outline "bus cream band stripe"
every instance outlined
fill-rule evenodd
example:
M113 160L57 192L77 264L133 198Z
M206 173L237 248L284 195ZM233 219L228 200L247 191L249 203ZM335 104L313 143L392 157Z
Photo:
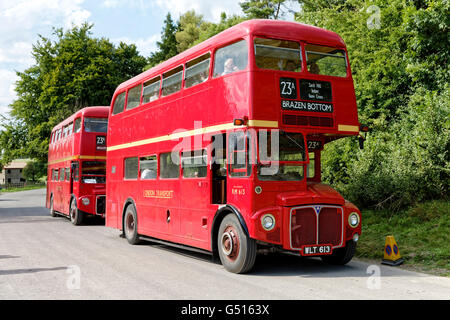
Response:
M355 132L359 132L359 128L358 126L346 125L338 125L338 131L346 131Z
M129 143L122 144L114 146L108 147L106 151L112 151L144 145L149 144L166 141L175 140L182 138L201 134L205 134L219 131L232 129L238 127L233 124L235 123L228 123L224 124L190 130L158 137L146 139ZM248 120L248 127L263 127L278 128L278 121L256 120Z
M106 156L85 156L81 155L83 156L75 156L59 159L49 162L47 163L50 165L66 161L72 160L76 160L81 159L81 160L85 159L92 160L106 160Z

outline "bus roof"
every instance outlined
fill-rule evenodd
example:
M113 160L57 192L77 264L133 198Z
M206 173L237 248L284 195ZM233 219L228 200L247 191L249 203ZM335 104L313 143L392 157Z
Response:
M90 107L86 107L82 109L79 110L55 126L53 127L52 132L61 127L62 127L71 122L76 118L81 115L82 116L99 116L103 115L107 117L108 117L109 113L109 106L92 106Z
M246 21L229 28L197 45L138 75L124 82L117 87L116 92L133 84L180 65L181 62L187 61L198 56L199 52L204 52L209 50L214 47L231 42L236 39L250 34L257 35L263 35L269 37L290 40L301 40L310 43L326 45L336 47L345 48L345 43L337 33L313 26L301 23L266 19L255 19Z

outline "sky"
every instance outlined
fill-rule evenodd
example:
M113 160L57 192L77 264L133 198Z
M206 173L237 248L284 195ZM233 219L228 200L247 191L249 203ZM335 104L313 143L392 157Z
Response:
M148 57L150 53L156 50L156 42L160 40L160 35L166 15L169 11L176 22L182 13L194 9L197 14L202 14L205 21L220 22L220 13L224 12L229 16L233 14L243 14L239 5L240 0L222 0L218 1L206 0L0 0L0 114L6 116L10 109L8 106L16 97L14 89L17 80L16 71L22 72L34 64L34 60L31 54L33 44L37 43L39 34L45 37L52 37L52 27L68 29L73 26L79 26L86 21L94 24L92 31L94 37L104 37L117 44L121 41L130 44L136 44L141 55ZM293 17L286 16L285 20L293 20Z

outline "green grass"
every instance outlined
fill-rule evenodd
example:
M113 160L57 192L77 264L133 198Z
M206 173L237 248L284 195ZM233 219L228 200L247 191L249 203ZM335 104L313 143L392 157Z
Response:
M406 260L402 267L425 272L431 273L442 276L450 276L450 201L439 200L423 203L409 209L396 213L385 211L362 210L362 235L358 244L356 256L362 258L375 259L380 261L383 259L385 239L389 234L394 236L399 248L401 256Z
M3 193L7 193L23 191L46 188L44 187L47 185L43 184L32 184L34 185L30 185L23 187L17 187L5 189L4 188L0 190L0 194Z

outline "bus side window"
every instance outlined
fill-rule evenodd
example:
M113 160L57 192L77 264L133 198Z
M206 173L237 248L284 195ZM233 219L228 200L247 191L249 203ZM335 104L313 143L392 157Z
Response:
M59 171L60 169L59 176L59 181L64 181L65 175L65 168L60 168Z
M142 87L141 83L140 85L134 87L129 90L128 93L127 104L126 109L129 110L130 110L139 106L140 104L140 100L142 88Z
M73 122L71 122L68 126L68 135L70 136L73 132Z
M142 92L143 98L142 104L143 103L144 104L158 99L159 98L159 94L161 81L159 76L155 78L148 81L144 83L143 94Z
M157 177L157 157L155 156L150 156L146 157L141 157L139 160L139 165L140 179L145 180L155 180Z
M185 178L198 178L207 176L207 157L206 150L197 150L195 151L185 151L182 153L181 164L182 164L183 176Z
M126 92L123 92L117 96L114 102L113 109L113 115L117 114L123 111L124 110L125 102Z
M167 96L181 90L183 73L183 66L180 66L163 74L162 91L162 96Z
M130 158L125 158L124 161L124 178L127 179L133 179L131 180L137 179L138 175L138 158L136 157L132 157Z
M214 68L213 77L217 77L238 71L243 70L247 67L248 61L248 50L246 40L242 40L222 48L218 49L215 54L214 63Z
M77 118L74 123L74 131L75 133L79 133L81 130L81 118Z
M160 154L160 178L163 179L178 178L179 176L179 154L170 152L168 153L164 153ZM173 154L173 159L172 157Z
M65 170L66 175L65 179L66 181L70 181L70 169L68 166Z
M209 74L210 60L210 52L204 55L191 61L186 64L185 88L188 88L204 82L208 79Z

